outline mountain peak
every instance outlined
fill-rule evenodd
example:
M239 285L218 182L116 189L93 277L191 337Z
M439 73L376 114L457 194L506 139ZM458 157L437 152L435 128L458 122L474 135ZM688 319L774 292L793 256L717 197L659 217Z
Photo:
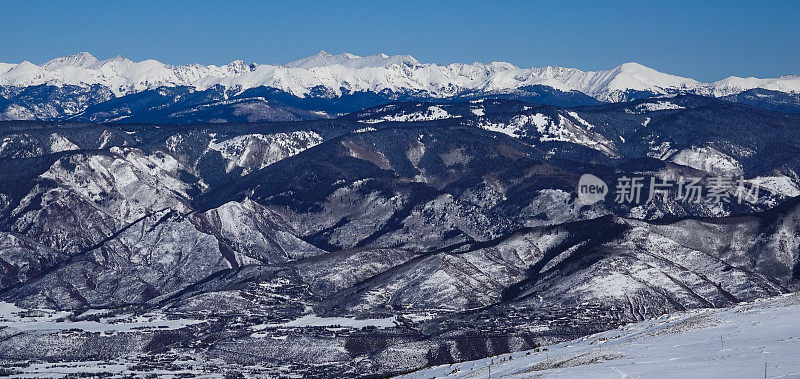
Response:
M87 68L98 62L98 60L91 54L87 52L80 52L67 56L55 58L42 65L43 68L50 70L56 69L67 66Z
M118 55L112 58L106 59L99 62L132 62L131 60L121 55Z
M227 65L228 68L237 74L246 72L251 71L255 68L255 64L248 64L242 60L234 60Z
M120 55L115 56L115 57L98 61L90 68L95 69L102 67L107 64L114 66L129 66L135 63L127 58Z
M627 62L618 66L622 72L634 72L644 70L652 70L652 69L641 64L636 62Z
M692 79L663 73L635 62L626 62L610 70L593 73L597 78L586 92L603 101L617 102L624 99L624 93L628 91L642 91L656 93L666 93L696 89L702 84Z
M349 68L382 67L387 67L396 64L405 64L415 66L419 65L418 61L409 55L400 55L390 56L384 53L364 57L345 52L334 55L332 55L324 50L322 50L311 56L297 60L292 61L285 64L286 67L301 68L310 68L334 66L338 65Z

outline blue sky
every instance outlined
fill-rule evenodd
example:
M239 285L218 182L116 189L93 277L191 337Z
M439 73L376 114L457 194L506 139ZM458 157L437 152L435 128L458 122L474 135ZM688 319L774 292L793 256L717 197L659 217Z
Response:
M770 77L791 73L800 74L800 1L659 2L583 2L429 1L307 2L249 2L146 1L127 4L115 2L32 2L0 0L0 62L18 62L26 60L39 64L50 58L86 50L101 59L121 55L137 60L153 58L169 64L224 64L234 59L263 63L284 63L324 49L333 53L345 51L360 55L381 53L414 55L419 61L440 63L507 61L522 67L551 65L602 70L630 60L670 73L710 82L730 75Z

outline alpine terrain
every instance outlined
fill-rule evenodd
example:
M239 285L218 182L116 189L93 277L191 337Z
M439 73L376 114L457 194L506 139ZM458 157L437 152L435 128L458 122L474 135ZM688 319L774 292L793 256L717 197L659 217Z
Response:
M0 227L0 374L16 376L132 376L161 375L363 377L661 375L683 376L688 369L720 368L711 374L760 375L765 360L771 375L798 374L798 366L784 357L795 354L797 295L800 285L800 76L765 79L731 77L711 83L665 74L632 62L599 72L556 67L522 69L507 63L437 65L419 62L410 56L331 54L324 52L281 65L235 62L222 66L173 66L150 60L134 62L122 57L100 60L85 52L41 63L0 64ZM599 202L585 202L581 196L586 173L603 186ZM639 198L624 192L631 178L641 178ZM688 188L701 190L693 200Z

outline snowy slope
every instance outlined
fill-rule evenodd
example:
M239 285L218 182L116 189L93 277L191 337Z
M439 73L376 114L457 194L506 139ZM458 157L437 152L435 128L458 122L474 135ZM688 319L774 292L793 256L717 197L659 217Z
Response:
M543 85L564 91L577 90L603 101L617 102L628 99L630 93L646 93L665 94L685 91L723 96L757 88L792 93L800 93L800 78L794 76L766 79L731 77L714 83L704 84L691 79L662 73L637 63L625 63L608 70L590 71L550 66L526 69L502 62L440 65L419 62L408 54L391 56L383 54L362 57L347 53L332 55L323 50L314 55L282 65L250 65L238 60L222 66L193 64L187 65L169 65L153 60L134 62L122 57L100 60L85 52L54 59L40 66L26 61L18 64L0 63L0 86L26 87L45 84L58 86L69 85L85 86L100 85L108 88L117 96L165 86L192 86L199 90L221 85L238 93L244 90L262 86L276 88L300 97L308 96L315 89L323 88L334 95L363 91L422 92L434 97L445 97L474 92L508 92L524 86Z
M795 293L738 305L727 309L702 309L666 315L658 318L628 325L568 342L533 350L511 353L480 360L440 366L410 374L404 378L432 378L447 377L470 378L505 377L609 377L701 377L706 378L763 377L766 363L767 377L797 376L800 372L800 343L800 294Z

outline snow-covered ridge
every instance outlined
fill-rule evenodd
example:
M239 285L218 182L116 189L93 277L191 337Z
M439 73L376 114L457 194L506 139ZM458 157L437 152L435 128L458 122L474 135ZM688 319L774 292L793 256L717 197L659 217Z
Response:
M314 87L323 87L337 96L344 92L371 91L424 92L433 97L447 97L466 92L498 92L514 90L523 86L544 85L565 91L577 90L604 101L622 101L627 91L647 91L657 93L691 92L717 96L724 96L756 88L800 94L800 77L790 75L768 79L731 77L712 83L701 83L692 79L662 73L637 63L625 63L608 70L590 71L551 66L525 69L503 62L440 65L419 62L409 55L393 55L380 54L362 57L347 53L332 55L323 50L314 55L282 65L261 65L235 61L223 66L194 64L184 65L169 65L153 60L134 62L121 56L100 60L85 52L53 59L39 66L26 61L18 64L0 63L0 86L69 85L84 86L99 85L107 87L118 96L164 86L191 86L201 90L218 85L237 91L263 86L277 88L301 97L307 96Z
M410 122L425 121L438 120L450 118L457 118L461 116L452 116L445 110L438 106L430 106L425 109L409 113L392 114L383 116L375 119L371 119L359 120L359 122L364 123L371 124L383 122Z

